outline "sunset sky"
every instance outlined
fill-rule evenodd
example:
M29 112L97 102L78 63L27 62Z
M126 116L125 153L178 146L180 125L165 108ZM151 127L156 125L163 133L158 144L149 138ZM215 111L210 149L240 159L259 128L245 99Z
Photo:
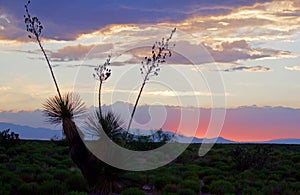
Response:
M186 1L182 0L170 1L153 0L129 1L118 0L114 1L83 1L53 0L43 1L33 0L30 5L30 12L39 18L43 24L42 42L51 60L60 87L63 92L74 90L80 94L89 106L97 105L96 92L97 83L92 76L94 67L103 63L108 55L112 55L112 77L104 84L103 95L103 104L110 105L120 101L133 104L141 82L139 67L144 55L148 55L147 50L150 45L164 37L168 37L172 29L176 27L177 31L172 39L175 56L170 58L168 64L163 65L158 77L153 78L146 87L141 100L140 105L151 105L204 108L225 108L230 110L224 124L222 136L238 140L256 140L285 137L300 137L300 0L234 0ZM45 61L36 42L28 38L23 19L25 1L13 0L0 0L0 121L16 123L21 111L31 113L40 108L46 98L53 96L56 92ZM165 126L172 130L170 125L174 118L170 118ZM37 122L33 121L27 125L35 126ZM199 131L197 136L204 136Z

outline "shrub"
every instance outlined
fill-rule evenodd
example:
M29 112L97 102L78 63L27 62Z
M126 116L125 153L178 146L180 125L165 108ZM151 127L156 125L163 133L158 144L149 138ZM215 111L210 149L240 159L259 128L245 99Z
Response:
M20 143L19 136L19 135L13 132L10 132L10 129L6 129L8 130L4 130L0 132L0 145L6 148L8 148L12 146L14 146Z
M197 195L193 190L189 189L181 189L178 191L178 195Z
M173 184L167 184L163 189L163 194L170 193L175 193L176 194L178 190L178 189L177 185Z
M167 178L165 177L161 177L159 176L155 178L154 179L153 183L156 189L160 191L161 190L162 190L167 183Z
M65 181L70 175L69 171L58 169L59 170L55 170L53 174L52 174L55 180L56 179L61 181Z
M141 190L137 188L129 188L121 192L121 195L145 195L145 193Z
M85 192L72 191L70 192L69 192L65 195L87 195L87 193Z
M24 183L22 184L21 184L18 190L18 195L29 195L27 194L33 195L37 195L38 193L37 184L35 183Z
M67 188L70 190L75 191L86 191L87 189L87 183L85 179L84 179L82 175L78 174L73 174L75 175L70 176L66 181Z
M67 191L66 186L61 182L57 180L49 180L51 181L46 181L39 185L38 188L39 193L45 195L61 194L65 194Z
M180 188L186 189L190 189L194 191L195 193L199 193L200 189L200 183L196 181L192 180L184 180L186 181L182 181L180 184Z
M192 171L185 171L183 174L183 178L186 179L194 180L199 178L198 177L198 176L196 172Z
M38 174L36 177L37 182L40 183L44 183L42 182L47 181L53 179L53 176L47 173L40 173L42 174Z
M234 193L234 187L230 182L223 180L215 180L217 181L212 181L212 183L210 185L210 191L215 194L233 193Z

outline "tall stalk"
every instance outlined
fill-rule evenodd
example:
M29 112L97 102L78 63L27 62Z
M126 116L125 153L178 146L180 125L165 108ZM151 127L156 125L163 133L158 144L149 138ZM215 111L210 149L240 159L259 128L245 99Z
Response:
M127 133L129 131L138 103L145 85L150 78L150 77L154 76L158 76L158 72L160 71L160 65L166 62L166 57L171 57L172 54L170 48L169 42L176 31L176 28L174 28L171 33L169 37L167 39L163 38L162 39L161 41L157 42L156 41L152 47L151 53L151 57L145 57L143 61L141 63L142 67L140 69L141 73L143 76L143 81L133 109L127 129Z
M95 73L93 75L95 79L99 81L98 95L98 99L99 113L100 118L103 118L102 110L101 99L101 94L103 82L108 79L111 75L111 69L110 69L107 67L111 64L110 63L111 56L109 55L106 60L104 64L102 65L100 65L94 69L95 71Z
M56 90L61 101L62 103L63 101L62 96L60 92L59 87L57 82L51 65L47 55L42 45L40 38L41 33L43 29L43 27L40 21L37 17L31 17L28 7L30 3L30 0L28 0L27 4L25 4L25 7L26 15L24 15L24 20L26 27L27 32L28 32L35 36L37 43L38 41L39 46L43 53L47 63L53 80L56 88ZM31 34L27 36L30 38L32 38Z

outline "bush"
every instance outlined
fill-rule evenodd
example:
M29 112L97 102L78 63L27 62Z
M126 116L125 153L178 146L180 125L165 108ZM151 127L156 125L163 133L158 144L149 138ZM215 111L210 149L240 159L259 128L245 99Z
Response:
M70 172L65 170L57 169L59 170L54 171L54 173L52 174L55 180L56 179L61 181L65 181L70 175Z
M210 185L210 191L215 194L233 193L234 193L234 187L230 182L223 180L215 180L217 181L212 181L212 183Z
M200 189L200 183L196 181L192 180L184 180L186 181L182 181L180 184L180 188L186 189L190 189L194 191L195 193L199 193Z
M155 178L154 179L153 183L156 189L160 191L161 190L162 190L167 183L167 178L165 177L161 177L159 176Z
M178 190L178 189L177 185L173 184L167 184L163 189L163 194L170 193L175 193L176 194Z
M141 190L137 188L129 188L121 192L121 195L145 195L145 193Z
M193 190L189 189L181 189L178 191L178 195L197 195Z
M61 182L57 180L52 180L44 182L43 183L39 185L38 189L40 193L41 194L46 195L61 194L65 194L67 191L66 186Z
M78 174L73 174L75 175L70 176L66 181L67 188L70 190L75 191L86 191L87 189L87 183L85 179L84 179L82 175Z
M70 192L69 192L65 195L87 195L87 193L86 192L82 192L72 191Z
M4 130L0 132L0 145L6 148L8 148L12 146L14 146L20 143L19 136L20 135L13 132L10 132L10 129L6 129L8 130Z
M18 190L18 195L29 195L27 194L33 195L37 195L38 193L37 184L35 183L24 183L22 184L21 184Z
M198 179L198 176L196 172L192 171L185 171L183 174L183 178L186 179L193 180Z

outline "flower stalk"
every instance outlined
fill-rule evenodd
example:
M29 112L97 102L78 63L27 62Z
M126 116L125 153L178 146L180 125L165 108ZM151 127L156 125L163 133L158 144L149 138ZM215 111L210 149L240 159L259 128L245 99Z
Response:
M162 37L162 40L158 42L155 42L151 50L151 56L146 56L142 62L141 63L142 67L140 68L141 74L143 77L143 81L133 108L133 110L131 114L130 120L128 124L127 131L128 132L131 126L137 106L143 91L144 87L151 77L156 76L158 76L158 74L160 70L160 65L165 63L167 57L171 57L172 55L171 48L169 44L169 42L172 38L173 34L177 31L175 27L171 32L170 36L166 39Z

